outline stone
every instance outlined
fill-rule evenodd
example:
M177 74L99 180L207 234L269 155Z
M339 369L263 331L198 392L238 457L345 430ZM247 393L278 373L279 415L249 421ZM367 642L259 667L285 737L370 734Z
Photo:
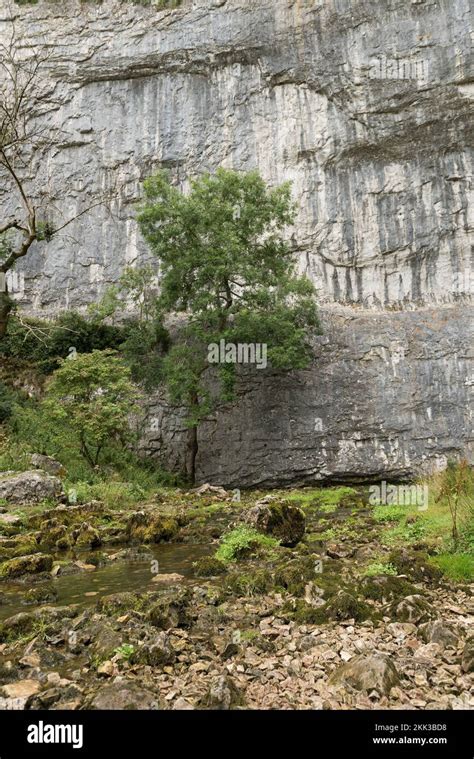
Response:
M293 547L301 540L305 532L305 516L303 511L298 507L288 503L272 503L257 505L245 511L240 519L250 526L261 532L271 536L279 540L283 546Z
M348 686L354 690L369 693L375 689L379 695L389 695L392 687L399 685L399 677L395 667L387 655L378 654L360 655L338 668L331 676L328 683L331 686Z
M84 548L92 548L99 547L102 542L99 532L88 522L83 522L77 529L73 531L73 538L76 546Z
M474 672L474 637L470 637L466 642L463 651L461 661L461 667L462 671L466 673L470 673Z
M206 708L214 710L228 710L242 703L242 695L231 677L227 675L221 675L211 683L209 690L202 703Z
M226 499L230 494L223 488L219 486L214 486L208 483L205 483L200 486L190 491L190 493L200 496L210 494L218 497L222 499Z
M9 698L23 698L27 699L39 692L40 688L40 684L37 680L29 679L21 680L5 685L1 689L4 695Z
M82 561L78 560L74 562L75 566L79 568L80 570L89 572L94 571L98 568L94 564L90 564Z
M187 700L182 697L178 697L174 703L173 702L172 710L194 710L195 707Z
M316 285L324 334L315 340L315 360L308 369L283 377L253 371L237 399L200 425L197 480L238 488L413 476L419 469L462 454L472 435L468 415L473 371L468 359L458 361L472 341L470 254L472 231L468 222L471 185L470 152L472 93L469 65L471 43L467 1L390 3L299 3L283 0L188 2L180 9L104 1L90 11L71 3L6 4L0 38L8 44L12 17L26 47L39 38L51 54L43 87L39 127L49 127L53 108L61 128L61 142L45 155L44 145L28 162L28 181L40 192L51 186L59 221L70 217L70 193L81 210L103 197L103 186L118 188L113 202L121 213L108 214L101 203L68 227L68 242L59 234L21 261L28 285L21 297L22 308L31 312L83 309L97 301L110 283L117 282L127 262L149 262L149 252L136 227L135 210L144 177L156 168L168 167L176 184L222 164L244 171L257 168L271 186L291 178L298 219L288 233L300 266ZM187 431L182 410L175 411L159 393L150 398L150 426L141 439L142 451L175 470L182 469ZM11 218L17 207L11 188L0 185L1 218Z
M53 458L42 454L35 453L30 456L30 464L37 469L43 470L49 474L62 478L66 477L67 472L63 465Z
M138 651L137 655L133 657L133 661L137 660L153 667L159 667L173 664L176 659L176 653L172 646L169 635L165 632L160 632L154 637L152 641L144 644Z
M415 634L417 629L415 624L410 623L406 622L392 622L387 625L387 631L394 637L402 640L411 635Z
M17 557L3 562L0 566L0 576L7 579L15 578L27 574L34 574L42 572L47 572L51 571L53 564L53 560L52 556L48 554L37 553L29 555Z
M221 561L211 556L207 557L204 557L193 564L194 575L201 578L212 577L224 574L227 570L226 565Z
M423 596L415 594L407 597L398 602L394 602L389 608L389 613L393 618L403 622L407 622L417 624L426 621L436 613L432 606Z
M113 662L109 660L102 662L97 669L97 674L100 676L109 677L113 676L115 669Z
M0 473L0 499L5 499L10 505L26 505L37 504L48 499L55 500L59 500L64 497L63 487L60 479L45 472L36 471L14 472L4 472Z
M159 585L172 585L181 583L185 579L184 576L178 573L170 573L166 574L158 574L152 578L152 582Z
M91 710L146 710L159 708L159 699L155 694L132 681L123 680L105 685L101 687L91 701L90 706Z
M421 646L414 651L413 658L420 661L434 662L437 657L439 657L442 651L441 646L437 643L431 642Z
M443 648L457 648L459 637L453 625L451 625L442 619L436 619L419 626L419 632L423 640L427 643L434 643L438 644Z
M10 525L14 525L17 524L21 522L21 518L19 516L9 513L0 513L0 524Z
M33 611L19 613L0 621L0 642L29 632L39 624L43 626L48 625L54 628L57 623L62 623L67 619L73 618L77 613L77 611L73 604L69 606L61 606L55 607L45 606Z
M355 552L355 548L351 546L348 546L340 544L329 543L326 549L327 557L335 559L342 559L349 558L353 556Z
M169 592L155 602L150 608L147 614L148 621L154 626L163 630L168 630L172 628L185 626L189 624L188 607L190 597L189 592L185 589L179 589L175 587Z

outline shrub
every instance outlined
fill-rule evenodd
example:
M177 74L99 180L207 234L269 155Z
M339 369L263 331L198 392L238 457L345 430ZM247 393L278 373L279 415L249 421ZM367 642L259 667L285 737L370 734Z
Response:
M60 359L68 356L73 347L79 353L89 353L96 350L116 349L126 339L127 333L124 328L97 323L86 319L76 312L65 312L52 322L35 319L29 319L22 322L13 317L10 319L7 336L0 342L0 354L6 357L35 363L39 369L46 373L54 371L60 364Z
M123 444L132 437L127 419L134 410L138 395L130 380L130 373L119 357L111 351L94 351L89 354L79 354L72 360L62 360L47 389L47 397L45 404L55 419L68 423L79 439L81 452L92 467L97 465L101 451L110 440L118 440Z

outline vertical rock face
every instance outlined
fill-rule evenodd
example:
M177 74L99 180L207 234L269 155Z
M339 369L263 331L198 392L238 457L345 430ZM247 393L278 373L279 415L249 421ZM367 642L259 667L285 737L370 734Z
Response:
M270 184L291 180L299 211L291 237L302 268L317 284L326 334L318 341L314 367L282 381L258 370L247 379L237 408L224 410L202 427L198 465L200 477L235 485L412 473L424 464L467 450L472 443L472 310L472 169L473 111L472 22L469 0L258 0L184 1L179 9L160 11L127 3L45 3L24 7L0 0L0 39L9 33L13 15L26 51L35 43L49 50L48 77L44 85L43 118L51 130L58 130L58 147L46 163L39 154L31 161L32 181L40 198L46 187L63 219L75 214L109 189L116 193L110 212L98 206L45 247L37 247L22 272L25 284L19 300L29 309L47 311L82 306L96 299L126 264L142 263L149 257L132 217L143 177L165 166L182 185L187 176L222 165L243 170L257 167ZM184 428L179 416L157 405L143 447L179 466ZM0 187L0 208L10 207L11 197Z

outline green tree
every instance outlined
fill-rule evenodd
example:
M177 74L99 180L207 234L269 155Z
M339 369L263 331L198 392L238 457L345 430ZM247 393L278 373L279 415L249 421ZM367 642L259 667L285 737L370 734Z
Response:
M319 330L314 287L308 279L296 274L294 253L284 237L285 228L294 222L295 211L289 182L270 190L256 171L246 174L220 169L213 175L207 174L191 182L190 191L185 193L174 187L164 172L145 181L145 200L138 217L143 235L160 261L161 273L161 290L157 310L163 315L180 312L186 315L185 323L163 362L163 376L173 401L186 407L189 430L186 461L187 474L194 481L199 424L218 403L233 400L237 367L232 357L216 367L219 380L217 391L210 380L209 346L224 344L265 345L272 370L287 371L307 367L311 356L309 335Z
M97 466L101 451L108 442L117 438L124 444L131 435L128 420L130 413L134 411L138 394L130 379L130 371L119 357L112 350L96 351L86 354L78 354L73 357L62 360L59 368L55 371L47 388L46 403L55 419L67 421L79 437L82 454L92 466Z

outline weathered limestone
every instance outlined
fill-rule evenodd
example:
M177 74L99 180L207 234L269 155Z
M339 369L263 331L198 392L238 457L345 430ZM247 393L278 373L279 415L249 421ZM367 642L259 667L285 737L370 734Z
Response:
M96 299L125 266L150 259L132 216L144 176L166 166L176 182L219 165L245 170L257 167L269 183L291 180L299 215L291 236L302 269L316 282L322 304L325 333L318 341L313 368L280 381L261 370L251 375L235 409L225 409L201 429L198 479L230 486L403 476L472 450L472 340L473 316L468 304L472 294L472 163L473 85L469 0L421 0L405 4L394 0L259 0L184 0L181 9L160 11L123 2L83 3L72 1L23 6L0 0L0 39L9 31L13 12L27 52L32 44L47 44L50 56L44 109L51 129L59 129L59 146L47 163L38 154L30 166L39 198L47 187L64 218L75 214L108 190L116 191L110 214L103 206L93 209L45 247L36 247L24 265L20 302L31 310L48 312L67 307L82 307ZM151 405L150 428L142 447L175 469L182 465L182 417L157 401ZM12 202L0 187L0 208Z

